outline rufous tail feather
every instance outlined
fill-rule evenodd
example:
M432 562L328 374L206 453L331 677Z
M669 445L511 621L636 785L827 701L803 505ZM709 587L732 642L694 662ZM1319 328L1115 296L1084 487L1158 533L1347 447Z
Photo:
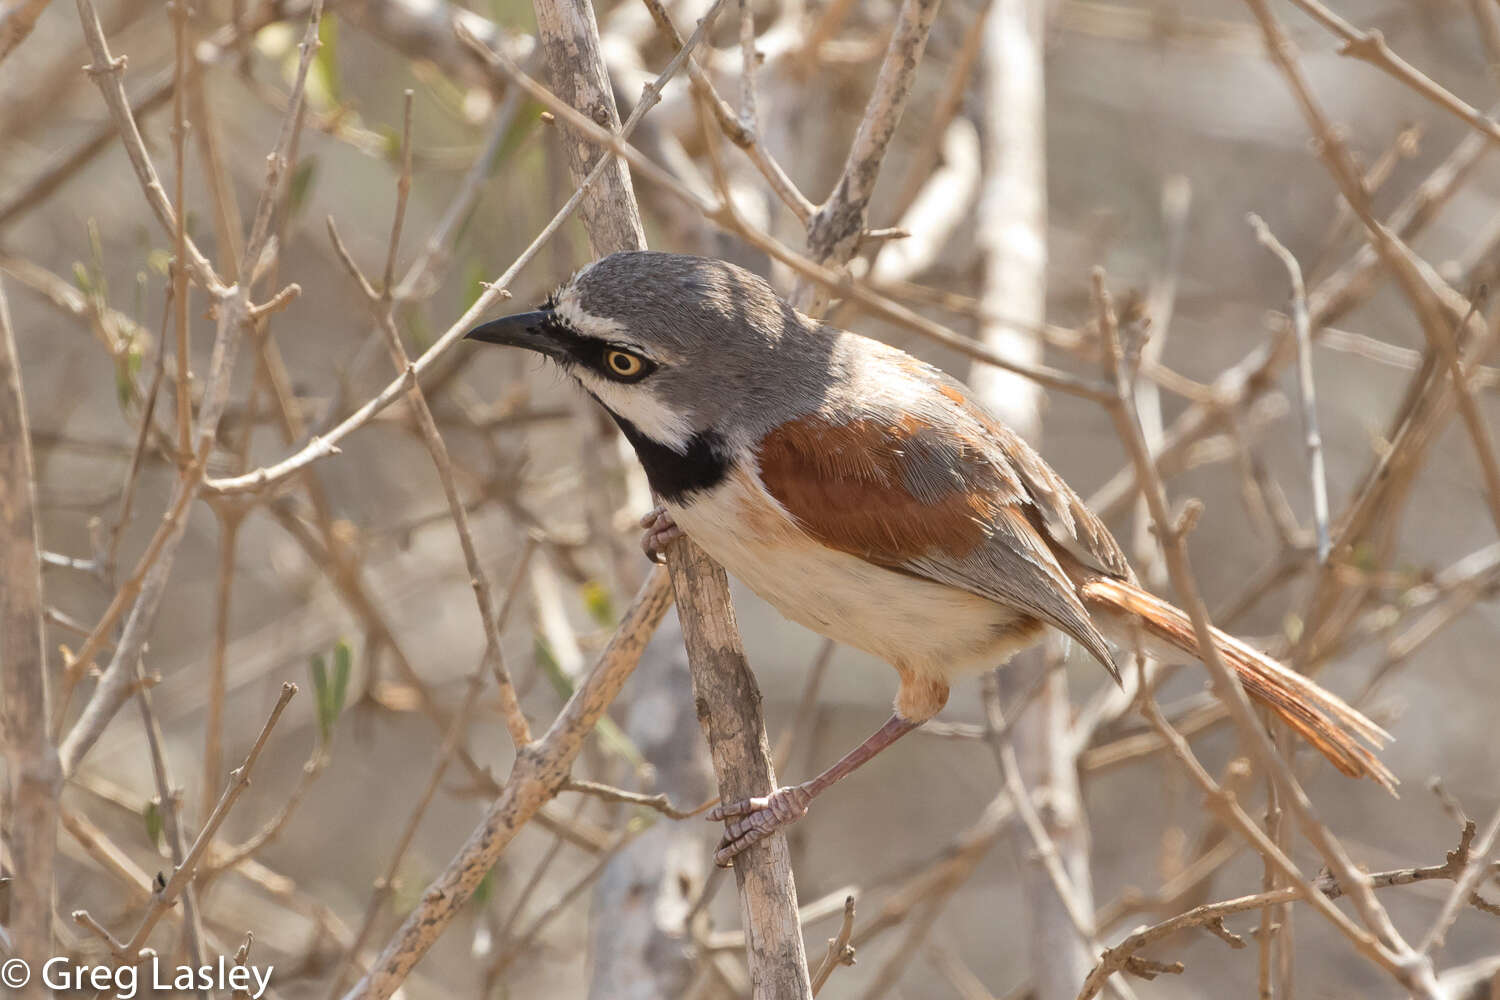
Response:
M1390 735L1340 698L1262 652L1215 628L1214 641L1224 662L1235 671L1248 695L1288 724L1347 776L1373 778L1394 794L1397 780L1372 751L1381 748ZM1106 577L1093 577L1082 584L1079 594L1100 627L1128 647L1137 626L1146 641L1154 639L1199 660L1194 626L1185 612L1128 582Z

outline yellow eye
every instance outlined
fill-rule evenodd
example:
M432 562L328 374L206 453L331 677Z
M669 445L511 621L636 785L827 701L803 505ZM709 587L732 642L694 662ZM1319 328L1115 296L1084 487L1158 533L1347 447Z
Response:
M605 362L612 373L622 377L631 377L641 374L644 368L644 363L641 358L623 351L611 350L605 354Z

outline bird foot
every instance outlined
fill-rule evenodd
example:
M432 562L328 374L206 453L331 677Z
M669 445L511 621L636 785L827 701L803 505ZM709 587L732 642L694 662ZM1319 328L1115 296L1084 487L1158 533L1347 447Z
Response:
M684 536L683 531L676 525L671 516L663 507L658 506L643 517L638 524L645 530L641 541L642 549L652 562L660 563L664 561L666 547L672 542Z
M780 787L768 796L756 797L715 807L706 817L711 821L727 821L724 835L714 854L714 863L720 867L730 867L735 856L749 847L765 839L773 833L803 817L813 796L803 785Z

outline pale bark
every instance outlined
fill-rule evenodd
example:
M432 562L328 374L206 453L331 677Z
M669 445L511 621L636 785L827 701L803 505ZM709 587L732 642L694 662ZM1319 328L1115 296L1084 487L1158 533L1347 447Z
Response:
M1046 321L1047 236L1044 63L1046 0L995 0L983 29L981 108L985 109L982 158L983 176L977 236L984 262L982 297L990 314L1008 317L1017 323L981 322L979 335L984 344L1014 360L1036 365L1043 360L1042 341L1030 331ZM1093 913L1089 858L1089 834L1083 812L1069 729L1070 708L1065 674L1057 669L1011 731L1022 779L1030 795L1046 790L1042 819L1069 880L1075 908ZM1093 958L1050 874L1034 860L1037 848L1026 828L1018 825L1012 835L1022 879L1022 892L1030 922L1026 952L1032 956L1032 984L1036 1000L1071 1000L1092 966ZM1039 443L1043 395L1037 383L991 366L976 365L968 380L980 400L1021 435ZM1035 650L1001 671L1002 688L1014 703L1046 665Z
M592 672L577 690L544 736L521 750L501 793L444 871L427 887L419 903L382 950L367 974L345 995L344 1000L383 1000L395 993L455 917L522 827L562 788L584 743L631 673L656 626L670 604L670 589L663 573L651 573Z
M3 835L10 854L9 918L7 922L15 955L35 970L52 952L53 873L61 773L57 753L48 736L49 688L44 651L41 561L30 438L15 341L4 296L0 289L0 689L6 772L3 807ZM34 981L22 995L44 995L44 989Z
M706 877L705 823L690 821L673 821L657 817L651 828L632 841L608 863L594 891L590 931L590 1000L652 1000L683 995L694 973L695 957L686 919ZM681 807L704 801L710 787L709 768L697 719L687 695L691 688L691 672L683 644L682 629L674 614L668 613L636 672L624 728L653 769L655 779L649 791L663 793Z
M12 53L30 34L36 22L49 4L51 0L15 0L0 9L0 61Z
M777 786L761 710L761 694L740 647L733 609L727 601L712 600L727 585L724 571L696 547L678 546L680 560L690 564L693 573L709 578L714 586L702 588L677 587L677 602L684 621L701 621L705 627L686 631L685 640L693 666L693 690L699 717L707 735L723 801L730 802L767 794ZM734 869L740 893L754 1000L808 1000L811 991L787 840L779 831L736 856Z
M756 685L742 647L722 569L684 538L670 547L667 556L691 667L699 717L711 748L721 796L727 801L767 794L775 787ZM741 855L735 869L742 899L754 998L811 997L787 842L779 832ZM535 0L540 39L555 93L598 125L616 132L621 125L604 63L594 12L588 0ZM596 255L646 248L645 235L627 167L615 158L585 198L579 211ZM570 131L563 142L574 182L582 181L607 152Z

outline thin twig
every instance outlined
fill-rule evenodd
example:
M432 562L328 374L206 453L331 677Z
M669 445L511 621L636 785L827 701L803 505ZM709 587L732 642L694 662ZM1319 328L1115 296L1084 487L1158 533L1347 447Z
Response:
M654 569L588 678L579 686L547 733L520 755L502 791L458 853L422 895L421 901L386 945L368 973L345 996L345 1000L385 999L397 990L411 970L454 917L521 827L561 788L584 741L632 671L650 635L670 603L670 585L664 569Z
M1300 266L1290 251L1279 241L1260 217L1252 212L1247 218L1259 241L1281 260L1288 273L1291 286L1291 311L1298 352L1298 382L1312 494L1318 561L1326 563L1331 545L1329 504L1312 363L1311 335L1305 287Z
M30 430L14 331L5 292L0 288L0 580L0 714L8 770L3 793L3 835L10 852L9 916L6 922L16 956L35 970L53 953L52 926L57 817L63 778L57 753L49 734L51 708L43 623L44 613L40 552L41 544Z
M605 801L635 805L653 810L672 820L682 820L700 815L717 803L717 798L689 809L684 809L672 804L665 793L652 795L633 792L597 782L581 779L569 778L563 785L562 790L582 793Z
M815 261L836 270L852 259L866 226L867 208L888 148L905 109L939 4L939 0L903 0L882 65L839 179L830 194L807 224L808 255ZM806 284L793 298L800 307L816 316L827 303L818 287Z
M1500 809L1496 810L1477 840L1469 842L1474 827L1472 823L1466 824L1464 840L1459 850L1449 857L1448 866L1458 871L1453 889L1445 900L1433 924L1417 948L1421 954L1427 955L1442 947L1447 932L1463 906L1474 898L1477 887L1495 872L1495 866L1490 863L1490 857L1500 836Z
M181 810L181 793L172 783L160 723L155 710L151 687L146 683L143 660L137 660L137 698L147 739L162 826L161 831L166 838L170 857L175 867L182 867L186 857L186 840ZM196 888L190 880L182 889L185 936L189 954L195 966L201 965L204 958L204 931ZM204 1000L211 1000L211 995L205 988L199 991Z
M1391 49L1379 30L1362 31L1317 0L1290 0L1293 4L1344 41L1339 54L1367 62L1391 76L1420 96L1458 118L1492 141L1500 143L1500 125L1441 86L1406 61Z
M280 696L243 762L231 774L229 783L191 846L165 883L155 892L141 922L128 941L113 952L121 960L138 961L140 951L154 927L196 876L200 859L249 782L251 772L282 713L299 688L294 684L287 682L282 685ZM86 925L88 920L87 911L76 911L74 920Z
M1290 886L1198 906L1148 927L1135 931L1103 954L1090 980L1107 968L1120 969L1131 955L1156 944L1185 929L1206 926L1233 915L1295 902L1306 898L1299 886ZM1465 870L1464 862L1468 857L1467 853L1455 864L1456 850L1444 864L1376 872L1367 876L1372 887L1378 889L1407 885L1434 880L1458 880ZM1343 885L1331 878L1320 878L1315 884L1317 898L1332 901L1344 895ZM1080 996L1080 1000L1094 995L1087 986ZM1500 873L1493 864L1486 867L1492 874Z
M829 940L826 953L811 981L811 992L815 998L826 982L837 965L851 966L855 964L855 950L850 944L855 916L855 897L850 895L845 898L841 928L837 935Z
M1215 645L1207 613L1188 562L1181 528L1169 513L1164 487L1156 473L1130 405L1129 384L1118 339L1113 308L1099 270L1093 274L1095 301L1106 348L1103 365L1115 374L1117 397L1109 409L1120 438L1133 458L1162 545L1172 585L1191 620L1200 657L1214 679L1215 686L1257 764L1275 779L1278 790L1304 833L1352 896L1356 910L1379 939L1354 928L1338 910L1320 908L1368 956L1405 986L1424 997L1435 998L1437 989L1431 965L1416 955L1400 935L1370 889L1366 876L1355 866L1339 842L1315 816L1310 800L1255 718L1239 679L1228 669ZM1236 805L1230 810L1242 832L1252 839L1262 854L1276 859L1277 866L1290 881L1305 885L1305 881L1289 860ZM1180 737L1173 741L1180 752L1187 749Z
M436 468L455 527L475 595L486 642L487 668L497 679L503 717L515 745L519 750L531 742L532 735L503 657L491 586L475 545L466 507L459 495L448 450L419 384L413 377L408 389L408 400L430 456ZM385 269L383 291L375 291L343 244L331 217L327 221L330 238L342 263L359 286L380 328L384 331L388 351L398 371L414 371L395 323L392 279L411 180L412 91L406 91L401 175Z

